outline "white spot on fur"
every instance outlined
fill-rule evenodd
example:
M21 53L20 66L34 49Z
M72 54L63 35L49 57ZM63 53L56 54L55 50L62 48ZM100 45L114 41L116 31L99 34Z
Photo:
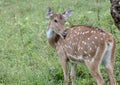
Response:
M105 36L105 33L102 34Z
M83 47L78 47L78 51L80 51L80 48L82 51Z
M92 41L93 44L96 44L94 43L96 42Z
M84 44L84 41L81 42Z
M86 38L89 40L90 40L90 38Z
M86 53L88 52L84 51L85 54L88 54Z
M89 57L92 57L90 56L92 55L88 54Z
M96 33L96 31L91 31L91 33Z
M90 32L93 33L93 31Z
M87 32L83 32L87 34L88 32L89 34L89 31L85 31Z
M69 49L72 49L71 46L68 46Z
M98 37L95 37L95 39L98 39Z
M86 42L84 41L81 42L86 45Z
M65 47L68 48L68 47L65 43Z
M91 46L89 49L92 50Z

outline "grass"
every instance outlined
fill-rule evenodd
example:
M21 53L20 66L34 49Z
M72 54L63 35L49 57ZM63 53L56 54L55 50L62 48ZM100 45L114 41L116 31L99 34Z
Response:
M47 26L49 20L48 19L46 15L47 6L53 8L55 12L60 13L65 11L66 10L70 9L74 10L74 14L73 15L68 21L75 25L76 24L82 24L100 27L110 32L115 36L117 43L116 54L116 58L115 73L117 81L120 81L120 72L119 74L120 66L120 31L118 31L113 21L109 12L110 5L109 0L101 0L98 4L97 0L93 0L92 2L89 0L75 0L71 1L67 0L51 0L53 1L47 0L0 0L0 54L0 85L63 85L63 75L60 63L56 53L49 45L47 41L45 33ZM89 72L86 67L82 64L78 66L77 71L76 85L95 85L95 81L94 80L89 73ZM101 67L103 75L106 81L108 80L105 71ZM68 26L70 26L69 23Z

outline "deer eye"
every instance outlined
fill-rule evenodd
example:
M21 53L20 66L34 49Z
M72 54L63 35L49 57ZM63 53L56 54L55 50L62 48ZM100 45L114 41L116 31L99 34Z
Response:
M56 19L53 21L57 23L58 22Z

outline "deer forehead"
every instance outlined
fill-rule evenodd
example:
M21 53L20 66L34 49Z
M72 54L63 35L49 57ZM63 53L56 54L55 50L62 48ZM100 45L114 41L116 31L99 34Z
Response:
M52 20L56 19L61 20L65 20L63 16L60 14L53 14L50 19Z

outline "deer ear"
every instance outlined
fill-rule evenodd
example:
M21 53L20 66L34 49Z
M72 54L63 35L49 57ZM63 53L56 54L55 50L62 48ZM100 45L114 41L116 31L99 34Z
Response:
M73 10L68 10L70 11L66 11L62 14L65 19L69 18L72 14L73 12Z
M50 18L54 13L49 6L47 10L47 14Z

